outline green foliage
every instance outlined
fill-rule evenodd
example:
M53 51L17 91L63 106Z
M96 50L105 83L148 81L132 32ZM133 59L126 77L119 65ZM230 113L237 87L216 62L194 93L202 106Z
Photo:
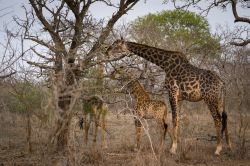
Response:
M103 78L103 74L104 72L101 66L99 65L96 66L84 71L84 73L82 73L82 78L84 78L83 80L85 91L88 91L88 93L93 94L100 94L102 93L105 79Z
M26 82L23 82L19 81L21 82L11 83L11 87L10 85L5 92L3 100L6 105L7 109L12 112L23 113L27 113L27 111L38 111L42 109L42 102L46 96L46 95L41 89L41 87L37 86L36 85L25 81Z
M87 103L83 103L83 111L86 113L93 113L93 111L92 104L90 103L85 102Z
M139 42L167 49L178 50L187 53L193 53L198 54L203 53L210 54L210 56L214 56L220 48L219 39L215 38L210 32L208 21L203 17L192 12L181 10L173 10L169 11L164 11L157 13L153 14L149 14L143 17L140 17L133 22L131 28L131 37Z

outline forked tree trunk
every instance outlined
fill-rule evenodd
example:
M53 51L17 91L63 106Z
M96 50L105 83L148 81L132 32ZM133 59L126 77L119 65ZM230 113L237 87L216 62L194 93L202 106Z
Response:
M64 150L68 145L70 131L71 113L70 115L71 108L70 108L72 97L70 93L72 93L67 89L73 86L75 82L75 76L71 69L74 65L74 64L69 65L69 67L64 75L63 73L62 75L62 64L61 66L62 60L60 59L56 62L59 64L56 72L57 76L56 80L57 88L57 93L59 93L58 97L59 117L59 118L57 122L56 130L54 134L54 136L56 140L56 146L58 151ZM64 81L64 77L66 77L66 81Z

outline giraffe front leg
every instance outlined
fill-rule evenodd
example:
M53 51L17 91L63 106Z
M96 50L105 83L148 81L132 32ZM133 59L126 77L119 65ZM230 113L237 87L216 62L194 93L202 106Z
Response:
M97 140L98 127L98 123L96 121L95 123L94 136L93 143L96 144Z
M176 154L177 148L178 135L179 125L179 112L177 96L172 95L172 97L170 97L170 103L172 111L172 121L173 125L172 138L172 145L170 151L171 154Z
M134 149L139 150L140 149L141 135L142 126L140 125L142 125L139 119L135 118L135 122L136 134L136 148Z
M105 150L106 149L108 148L107 144L106 133L106 117L105 116L107 115L102 115L102 146Z
M88 114L84 114L84 142L87 146L88 142L88 138L90 125L90 120L88 116Z

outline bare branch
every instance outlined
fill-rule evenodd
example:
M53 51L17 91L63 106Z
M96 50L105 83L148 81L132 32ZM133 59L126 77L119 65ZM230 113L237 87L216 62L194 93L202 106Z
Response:
M83 19L87 12L90 6L91 2L91 0L88 0L82 7L81 12L80 9L80 3L82 2L77 2L69 0L65 0L65 1L73 13L74 13L75 17L76 21L75 19L74 34L72 40L72 42L70 48L70 54L71 56L76 54L76 48L82 44L81 39L83 27ZM73 59L72 62L74 61Z
M38 56L50 62L54 61L56 59L51 58L47 58L49 57L43 55L38 52L33 48L30 49Z
M244 9L244 1L242 0L241 1L235 0L216 0L209 2L208 2L201 0L196 0L190 1L186 0L182 1L176 0L172 0L173 3L176 9L184 9L189 10L187 9L191 6L199 10L200 12L200 14L207 16L208 13L214 8L219 8L223 10L225 10L228 5L231 6L231 9L235 20L234 21L235 23L239 22L246 23L250 24L250 18L241 16L239 16L237 6L240 3ZM240 42L234 41L229 44L231 44L237 46L245 46L249 44L249 40L247 39L245 39ZM175 3L180 2L181 5L179 6ZM241 36L243 35L238 35ZM205 4L206 2L206 6Z
M25 61L29 64L35 66L36 66L42 69L56 69L54 67L48 66L41 63L33 62L32 61L24 60Z
M44 6L36 0L29 0L30 3L36 14L36 15L41 22L44 26L44 29L48 30L48 31L50 34L54 42L56 47L55 46L56 50L55 51L61 50L60 51L60 52L62 51L65 55L67 54L66 49L59 35L55 32L55 28L47 21L43 14L42 7ZM59 9L60 11L60 8Z
M9 77L15 74L17 72L15 71L13 72L12 72L8 74L0 76L0 79L4 79Z
M238 14L236 4L237 4L237 0L231 0L231 4L234 17L235 17L235 21L233 22L245 22L250 24L250 19L245 17L240 17Z
M48 43L47 43L41 39L38 39L38 37L28 36L24 37L24 39L26 39L36 42L36 43L48 48L50 50L53 52L58 52L61 50L58 50L53 46Z
M108 22L106 26L107 27L104 27L97 41L93 46L91 50L89 52L87 57L84 62L84 66L96 55L94 54L101 45L106 39L110 33L114 25L117 21L120 18L138 2L140 0L127 0L125 3L125 0L121 0L120 2L120 6L118 11L114 14L113 15L111 19Z
M249 44L250 43L250 39L246 39L248 40L243 40L243 42L234 42L236 41L230 42L231 45L240 46L245 46Z

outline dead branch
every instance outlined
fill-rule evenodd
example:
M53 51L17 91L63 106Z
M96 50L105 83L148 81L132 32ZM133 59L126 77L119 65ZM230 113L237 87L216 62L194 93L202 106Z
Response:
M245 46L249 44L250 43L250 39L243 40L242 38L243 41L241 42L234 42L236 41L230 42L231 45L240 46Z
M228 5L230 5L234 18L234 22L236 23L240 22L250 24L250 20L248 17L240 16L238 12L237 6L240 2L243 7L245 6L243 1L231 0L216 0L209 2L208 2L201 0L196 0L190 1L186 0L182 1L176 0L171 1L173 2L175 8L178 9L188 10L190 6L191 7L194 7L200 11L200 14L207 16L210 11L214 8L218 8L224 10L225 10ZM250 43L250 39L246 39L239 42L238 41L234 41L230 42L231 45L240 46L245 46L249 44ZM177 5L177 2L180 2L181 5ZM203 4L206 3L206 5Z
M102 30L99 37L98 38L97 42L95 42L95 43L89 52L87 57L84 61L82 66L85 66L95 55L95 53L101 45L106 39L110 33L114 25L118 20L119 19L139 1L140 0L120 0L120 4L119 9L116 13L114 13L112 17L108 22L107 24Z
M231 4L232 10L235 20L234 22L242 22L249 23L250 25L250 19L248 18L239 16L237 10L237 6L236 8L237 1L235 0L231 0Z
M16 74L16 71L12 72L8 74L0 76L0 79L4 79L10 77L15 74Z

